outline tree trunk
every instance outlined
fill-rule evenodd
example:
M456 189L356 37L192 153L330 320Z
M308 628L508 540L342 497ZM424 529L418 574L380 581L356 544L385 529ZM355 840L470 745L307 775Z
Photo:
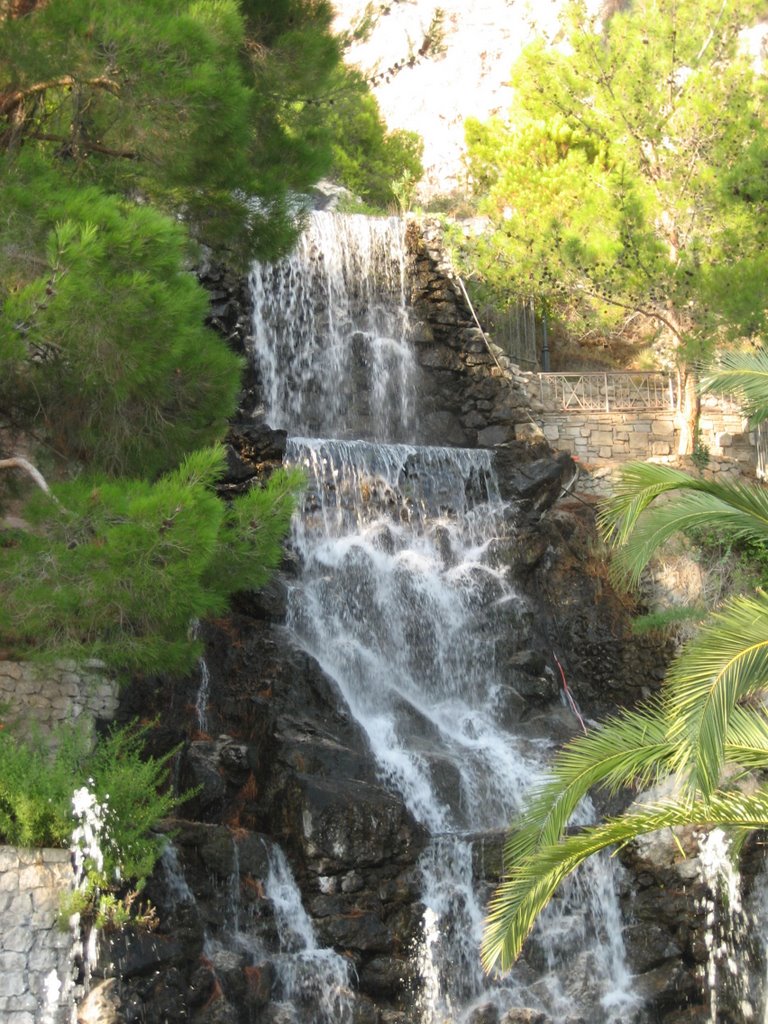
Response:
M684 366L678 369L677 408L675 418L675 424L678 431L678 439L677 454L682 455L688 455L692 453L696 443L700 410L700 397L698 391L698 376L695 370L690 367Z

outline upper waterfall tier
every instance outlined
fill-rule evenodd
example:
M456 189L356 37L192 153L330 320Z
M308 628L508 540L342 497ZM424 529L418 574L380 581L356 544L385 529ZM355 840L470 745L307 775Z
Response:
M406 299L404 226L398 218L377 218L314 212L293 254L276 264L255 264L250 277L253 301L253 333L250 353L260 377L266 419L270 424L297 435L357 437L399 441L412 440L416 384L416 365L409 341L409 317Z

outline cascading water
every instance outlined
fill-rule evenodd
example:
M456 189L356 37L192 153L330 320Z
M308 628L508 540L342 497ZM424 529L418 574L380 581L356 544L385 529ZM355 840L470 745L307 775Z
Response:
M283 853L278 847L271 847L269 853L269 873L265 883L265 891L274 908L281 948L278 956L273 958L277 972L277 999L290 1004L307 1004L313 1006L313 1019L319 1024L350 1024L352 1017L352 1004L349 986L349 969L343 958L332 950L318 946L311 922L302 904L300 892Z
M546 1009L558 1020L579 1012L596 1021L626 1020L632 1001L623 955L617 902L607 862L594 861L537 926L540 968L493 985L482 973L477 955L484 907L473 880L473 835L504 826L545 770L545 743L513 734L515 694L496 670L495 652L503 628L531 629L532 613L510 580L503 553L514 533L515 513L500 499L491 452L396 443L416 437L413 358L409 351L402 227L398 222L315 214L297 252L279 266L254 270L255 336L253 355L262 380L269 422L290 432L286 460L304 466L310 480L303 514L295 523L294 544L302 563L301 577L289 596L288 624L295 638L337 683L351 711L368 736L382 776L433 837L420 862L425 938L416 953L422 985L413 1000L423 1024L463 1020L472 1006L492 1001L501 1009L526 1005ZM392 359L384 365L373 358L381 336ZM377 379L366 395L351 394L366 384L361 365Z
M312 214L308 228L291 256L276 264L256 264L250 277L254 309L251 354L259 373L266 420L295 433L336 437L347 436L409 440L413 435L415 359L408 341L408 321L405 292L405 247L399 220ZM352 436L344 428L354 420L357 432Z
M311 1019L314 1024L352 1024L353 1002L349 981L349 967L344 958L332 950L318 945L312 924L301 902L301 895L282 850L262 837L267 868L263 882L263 896L270 906L269 925L264 928L264 918L254 921L242 907L240 865L237 837L233 836L230 844L233 856L232 870L221 894L222 916L227 928L217 928L215 937L206 928L203 946L204 956L215 973L219 967L232 971L232 953L238 958L242 957L254 967L268 963L274 972L271 996L277 1019L289 1023ZM169 908L174 912L196 906L196 898L186 879L176 848L170 842L162 853L161 866Z

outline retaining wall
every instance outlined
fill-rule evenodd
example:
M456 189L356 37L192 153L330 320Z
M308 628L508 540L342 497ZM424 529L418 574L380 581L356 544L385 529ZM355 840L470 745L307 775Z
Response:
M112 719L117 707L117 683L99 674L100 663L86 664L84 668L78 668L74 662L62 661L42 669L27 663L0 660L0 706L3 710L0 718L16 723L19 733L24 736L33 731L47 735L59 725L74 720L83 719L92 723L94 719Z
M57 923L61 894L72 886L73 874L69 851L56 849L28 849L0 846L0 993L0 1020L5 1024L67 1024L74 1019L73 1011L76 988L73 976L75 947L72 931L61 931Z
M613 478L625 461L651 461L672 463L686 469L692 468L691 459L677 457L678 432L673 411L648 410L603 412L579 410L568 411L539 405L535 416L550 445L557 450L570 452L578 462L582 470L577 488L582 492L605 494L611 490ZM708 461L704 469L704 476L733 477L754 475L757 462L756 436L739 409L712 396L702 398L700 425L700 442L708 451Z
M70 852L62 849L26 849L0 845L0 1021L4 1024L68 1024L75 1020L75 1000L83 991L74 983L75 957L80 948L70 930L61 931L57 923L61 897L74 884ZM47 736L59 725L74 720L85 721L91 729L95 719L112 719L117 707L117 683L100 674L101 663L93 662L79 668L72 662L62 661L42 669L23 662L0 661L0 704L4 706L0 718L14 723L16 732L23 737L32 734Z

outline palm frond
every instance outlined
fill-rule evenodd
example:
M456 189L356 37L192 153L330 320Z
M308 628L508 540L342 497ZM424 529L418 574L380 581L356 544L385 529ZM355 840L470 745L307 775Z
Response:
M763 707L756 708L751 706L744 707L736 706L729 717L728 730L724 746L724 760L730 765L737 766L741 771L737 774L742 775L755 770L765 770L768 766L768 711Z
M603 535L618 548L614 563L616 574L632 583L637 583L640 573L657 549L676 532L704 526L722 530L735 539L765 542L768 538L768 490L762 486L738 483L723 484L690 475L666 466L632 463L623 468L615 494L602 505L598 517L598 524ZM674 498L657 507L649 508L659 495L679 492Z
M579 803L595 786L601 785L613 793L623 786L635 785L644 788L670 770L669 766L675 753L675 746L668 736L668 725L663 706L657 703L634 711L626 711L609 719L585 736L580 736L561 749L549 768L550 776L545 784L533 792L526 810L514 823L505 847L505 863L512 863L533 853L536 848L556 842L563 833Z
M565 878L587 858L610 846L623 845L641 835L679 825L718 826L742 831L768 826L768 790L764 787L753 794L715 793L706 801L669 800L657 803L607 821L537 850L533 855L514 863L490 901L482 945L482 961L487 972L495 967L506 970L514 963L536 918Z
M601 503L597 517L598 526L604 539L617 546L626 542L643 511L661 494L688 486L693 479L690 475L668 466L644 463L628 463L621 468L612 496Z
M707 392L719 392L738 397L742 403L744 410L754 425L768 418L768 352L764 350L746 353L728 352L722 356L718 368L711 371L701 381L701 390Z
M709 493L702 488L696 488L694 493L686 493L660 506L647 509L636 524L634 532L614 556L612 571L615 577L625 580L632 585L637 585L643 570L658 549L675 534L704 527L721 532L735 540L768 541L768 489L739 485L721 486L717 490L731 492L726 494Z
M743 596L731 599L685 647L673 664L668 675L667 704L670 716L670 737L678 742L678 763L692 766L691 784L707 796L718 784L725 756L725 740L733 737L732 716L738 704L751 696L762 693L768 685L768 595L760 592L752 597ZM756 715L755 730L759 728L759 720Z

